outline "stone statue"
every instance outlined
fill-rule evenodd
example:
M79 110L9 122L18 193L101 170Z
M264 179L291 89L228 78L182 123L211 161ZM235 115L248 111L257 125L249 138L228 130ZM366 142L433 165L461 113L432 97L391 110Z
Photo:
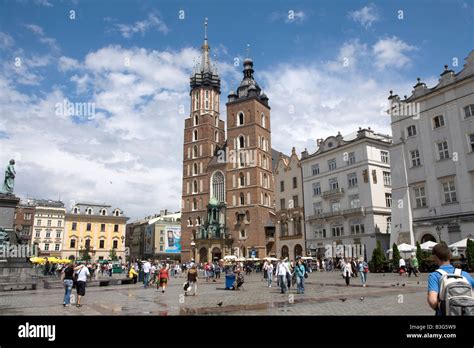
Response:
M5 176L2 190L0 193L8 194L9 195L13 195L14 183L15 178L16 174L14 166L15 164L15 160L11 159L5 171Z

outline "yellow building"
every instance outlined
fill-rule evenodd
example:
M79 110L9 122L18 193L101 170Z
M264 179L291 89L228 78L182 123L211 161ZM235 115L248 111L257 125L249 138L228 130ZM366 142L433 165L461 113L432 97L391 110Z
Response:
M82 259L83 251L88 250L92 261L105 260L109 259L113 248L119 260L125 261L125 233L127 217L123 216L123 212L117 208L113 209L108 205L104 205L85 203L77 203L66 215L66 228L62 251L62 257L72 259Z

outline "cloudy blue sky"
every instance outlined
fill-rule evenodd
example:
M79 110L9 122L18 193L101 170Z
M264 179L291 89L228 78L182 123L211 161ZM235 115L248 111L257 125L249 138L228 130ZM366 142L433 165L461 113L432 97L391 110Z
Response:
M202 43L204 18L209 17L209 41L222 78L222 100L241 78L241 67L234 65L245 57L247 43L255 64L256 78L269 97L272 110L272 139L275 149L288 153L294 145L298 151L315 149L315 139L338 133L348 134L368 125L380 133L390 133L389 119L382 113L389 90L409 95L417 77L433 87L446 63L455 71L460 70L469 51L473 49L473 2L468 0L400 1L269 1L241 0L237 2L216 0L123 1L61 0L0 0L0 165L4 166L11 157L17 160L17 194L22 197L61 199L69 206L72 201L106 202L121 208L132 218L139 218L165 208L178 211L180 207L183 124L189 109L189 76ZM83 117L58 112L57 105L66 101L77 103L91 103L95 108L95 117Z

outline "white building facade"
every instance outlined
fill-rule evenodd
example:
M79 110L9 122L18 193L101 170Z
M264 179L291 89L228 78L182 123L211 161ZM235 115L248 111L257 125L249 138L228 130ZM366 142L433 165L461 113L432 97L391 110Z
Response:
M33 200L33 204L36 206L34 219L34 223L31 242L32 244L37 246L38 254L41 256L50 256L61 257L64 234L66 210L63 203L64 202L48 200Z
M474 235L474 51L471 51L462 70L457 74L446 66L436 86L429 88L419 78L411 96L402 100L396 95L391 94L389 98L391 104L390 109L391 123L394 142L391 151L391 157L393 181L392 243L411 243L444 240L448 245Z
M388 246L390 229L391 197L391 179L389 150L392 139L387 135L380 135L369 129L360 129L354 139L346 140L340 134L323 139L318 140L318 150L310 156L306 151L302 153L301 163L303 178L304 209L306 229L306 250L314 257L334 257L338 256L371 258L378 239L385 250Z

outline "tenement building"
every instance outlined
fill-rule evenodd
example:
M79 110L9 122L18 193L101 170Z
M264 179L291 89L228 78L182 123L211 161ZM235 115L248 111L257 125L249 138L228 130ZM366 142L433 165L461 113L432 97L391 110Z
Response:
M370 258L378 240L386 250L388 246L390 229L390 215L392 202L391 191L391 180L389 151L391 140L390 136L378 134L369 128L359 130L355 137L345 139L341 134L317 140L318 150L312 154L303 151L301 161L303 179L304 211L306 223L306 248L314 257L332 257L341 256Z
M30 201L35 207L33 233L31 241L32 245L36 245L39 256L48 256L61 257L62 248L64 235L64 231L66 210L63 202L50 200L36 199Z
M236 91L231 91L226 104L227 124L220 118L220 96L221 92L220 79L215 65L211 64L207 36L207 22L206 32L202 49L201 61L196 66L190 81L190 116L185 120L183 158L182 215L181 223L182 239L182 257L185 261L193 258L200 262L209 261L231 254L244 257L265 257L274 246L270 236L274 233L274 182L272 168L272 158L270 116L270 109L267 98L254 78L253 61L247 57L243 63L243 78Z
M89 258L93 261L115 259L125 261L125 228L128 218L123 215L123 211L118 208L112 209L111 205L88 203L77 203L66 215L66 234L63 247L62 258L79 259Z
M471 51L465 62L463 69L457 73L445 66L436 86L429 88L419 78L410 96L403 99L391 92L389 99L391 105L389 109L394 142L390 152L393 178L393 187L392 234L391 243L411 243L441 240L451 244L468 237L472 237L474 233L474 51Z
M303 202L303 195L302 172L299 158L296 153L295 148L293 148L290 158L281 154L274 171L276 188L275 193L276 217L276 255L278 258L283 257L288 257L293 260L298 256L305 256L305 228Z

